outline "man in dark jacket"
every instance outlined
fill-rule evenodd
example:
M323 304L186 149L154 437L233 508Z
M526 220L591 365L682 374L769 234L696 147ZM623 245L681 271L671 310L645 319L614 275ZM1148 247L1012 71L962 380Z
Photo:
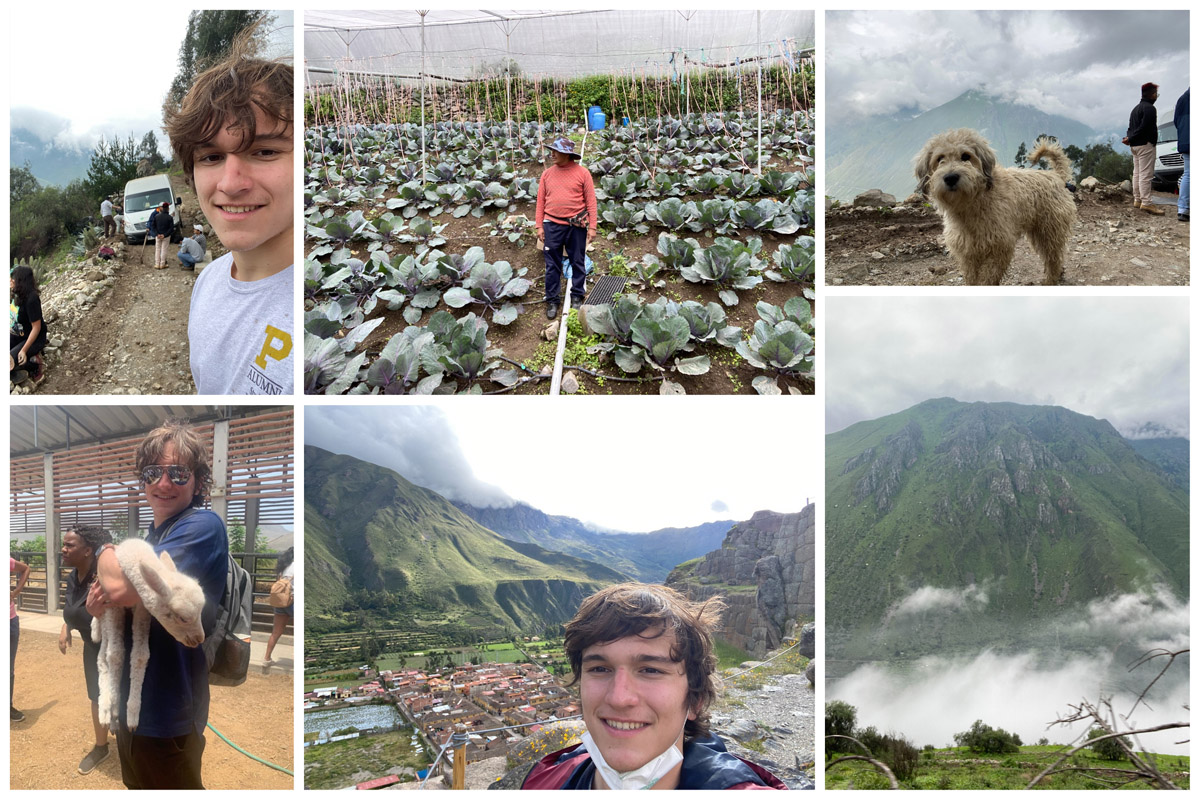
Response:
M164 201L150 222L147 235L155 235L155 268L162 269L167 267L168 246L170 242L174 226L169 203Z
M1178 152L1182 155L1184 168L1179 184L1178 213L1178 219L1182 222L1189 222L1190 166L1189 162L1190 152L1190 110L1190 87L1180 97L1176 103L1173 121L1178 134Z
M607 588L586 599L566 629L564 648L579 688L585 732L582 744L552 753L532 765L520 766L494 786L500 788L555 789L787 789L786 785L764 768L728 753L719 737L709 731L708 708L717 693L713 632L725 605L718 599L695 603L673 589L659 585L628 583Z
M1151 191L1151 179L1153 175L1157 141L1157 115L1154 103L1158 96L1158 86L1153 83L1145 83L1141 88L1141 100L1131 113L1128 131L1122 142L1130 147L1134 160L1133 186L1134 206L1154 215L1160 216L1165 215L1165 211L1154 206Z

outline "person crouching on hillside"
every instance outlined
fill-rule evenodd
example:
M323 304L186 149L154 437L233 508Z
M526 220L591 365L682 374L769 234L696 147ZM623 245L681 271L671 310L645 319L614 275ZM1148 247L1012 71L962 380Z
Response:
M535 215L536 235L544 244L546 271L545 285L546 317L553 320L560 311L559 293L562 274L562 251L565 246L571 267L571 307L581 306L586 295L585 272L586 246L596 237L597 205L593 180L588 170L578 163L582 156L574 151L574 142L562 136L546 146L552 151L553 165L544 172L539 180Z
M36 382L42 380L43 372L41 353L48 341L46 323L43 316L39 292L35 275L29 266L19 265L12 269L10 277L10 380L21 382L28 376Z
M585 731L583 743L551 754L513 772L526 771L524 778L510 773L502 783L527 789L782 789L788 787L762 767L728 753L721 739L709 731L708 710L718 691L713 633L725 604L717 599L694 603L675 590L659 585L625 583L602 590L586 599L567 627L564 648L573 670L572 684L579 684Z

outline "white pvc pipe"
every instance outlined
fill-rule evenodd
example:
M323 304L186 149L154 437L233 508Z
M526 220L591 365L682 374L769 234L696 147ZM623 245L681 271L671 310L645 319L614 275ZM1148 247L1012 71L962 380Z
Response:
M426 144L425 111L426 85L427 78L426 73L425 17L428 11L418 11L421 18L421 184L424 188L426 181Z
M756 16L756 32L758 56L757 81L758 103L758 147L756 173L761 176L763 163L762 146L763 105L762 98L762 57L761 22L761 11L757 11Z
M567 321L570 308L571 296L569 284L564 288L566 289L560 322L560 327L551 385L550 396L556 396L560 394L565 346L568 326Z

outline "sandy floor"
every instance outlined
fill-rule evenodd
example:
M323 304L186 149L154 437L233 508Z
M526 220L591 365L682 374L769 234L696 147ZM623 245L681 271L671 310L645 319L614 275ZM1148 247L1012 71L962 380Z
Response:
M90 709L84 684L81 651L77 636L72 649L65 656L59 653L56 635L23 629L17 654L14 704L27 715L23 722L10 724L10 788L15 789L123 789L114 739L110 739L111 757L88 776L78 775L77 765L93 744ZM246 683L238 687L213 687L209 722L239 747L265 760L289 769L293 769L293 678L289 675L264 676L252 668ZM208 789L289 789L294 787L293 777L261 764L233 749L209 730L203 764L203 781Z

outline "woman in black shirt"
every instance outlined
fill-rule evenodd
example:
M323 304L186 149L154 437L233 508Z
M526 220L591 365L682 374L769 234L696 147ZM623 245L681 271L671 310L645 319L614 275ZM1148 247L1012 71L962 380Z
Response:
M39 356L47 341L46 323L43 319L39 292L32 269L27 266L19 265L12 269L10 277L11 302L10 309L10 377L16 378L15 372L24 371L36 381L42 377L42 364Z
M97 557L104 546L112 541L110 534L99 526L79 526L64 534L61 552L63 566L73 567L67 578L66 600L63 610L64 623L59 638L59 649L65 656L72 643L71 630L79 631L83 644L85 681L90 702L96 744L80 763L78 770L80 774L87 774L109 757L108 729L99 722L98 711L99 692L97 660L100 646L93 642L90 634L92 617L85 607L89 588L96 576Z

